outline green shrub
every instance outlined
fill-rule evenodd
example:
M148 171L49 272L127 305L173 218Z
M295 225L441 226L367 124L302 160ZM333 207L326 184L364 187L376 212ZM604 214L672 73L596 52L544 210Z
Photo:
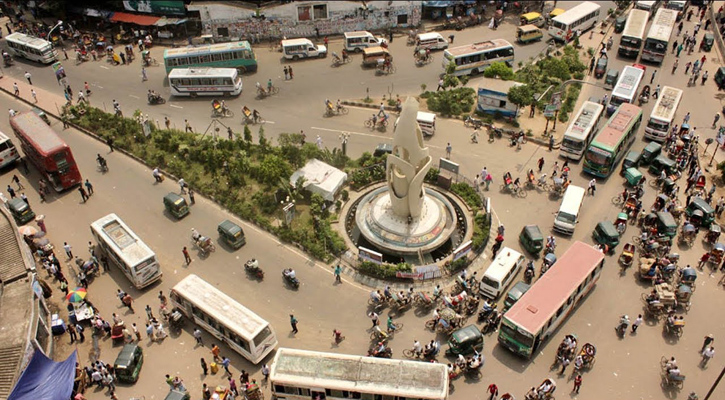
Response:
M514 78L513 69L503 62L495 62L484 70L484 76L490 78L499 78L503 80L510 80Z
M466 183L459 182L451 185L450 191L456 194L462 198L470 208L474 210L478 210L482 208L483 203L478 193L474 188Z
M474 217L474 221L472 243L472 248L476 251L480 250L486 243L490 233L489 221L490 217L489 214L485 214L479 213Z
M462 87L454 89L434 92L430 93L427 104L429 109L435 112L438 112L444 115L459 115L464 112L470 112L475 102L475 93L474 89L466 87Z
M397 272L412 272L412 268L410 264L405 263L395 264L378 264L367 261L363 261L358 268L360 272L373 277L383 279L395 279Z
M451 274L453 274L465 268L469 263L469 261L467 257L462 257L446 264L446 267Z

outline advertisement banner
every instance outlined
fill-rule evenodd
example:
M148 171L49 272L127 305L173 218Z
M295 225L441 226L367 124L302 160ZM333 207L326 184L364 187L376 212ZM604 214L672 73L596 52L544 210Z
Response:
M123 1L125 10L142 13L148 13L166 15L179 15L184 16L186 12L183 1L169 0L132 0L130 1Z

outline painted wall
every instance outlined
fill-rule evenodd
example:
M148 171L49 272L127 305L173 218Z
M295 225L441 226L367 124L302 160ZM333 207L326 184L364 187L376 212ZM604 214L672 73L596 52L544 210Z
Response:
M187 9L199 11L204 33L220 37L218 28L228 28L229 34L228 38L235 40L239 38L249 40L303 37L315 37L318 31L320 36L339 34L347 31L364 30L378 30L393 27L403 28L420 25L422 1L366 1L367 10L361 10L362 3L354 1L319 1L317 2L297 2L258 9L259 14L264 15L265 19L252 17L258 13L256 9L224 4L206 3L191 3Z

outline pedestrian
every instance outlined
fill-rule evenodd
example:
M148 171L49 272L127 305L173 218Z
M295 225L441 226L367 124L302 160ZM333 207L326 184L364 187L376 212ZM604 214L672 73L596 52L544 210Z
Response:
M677 69L679 64L679 60L677 59L676 59L673 65L671 73L674 74L676 70Z
M654 81L656 76L657 70L653 70L652 73L650 81L650 84L653 84Z
M290 323L292 328L292 332L295 334L299 332L298 331L297 325L298 321L294 316L293 314L290 314Z
M560 362L562 369L561 367L560 375L564 375L566 369L570 363L570 360L566 357L562 357L561 362Z
M486 186L485 190L486 189L488 191L493 178L491 174L489 172L484 179Z
M137 327L136 323L132 323L132 329L136 338L137 342L140 342L141 340L141 335Z
M294 79L293 70L291 66L292 65L288 66L288 70L290 79Z
M8 184L7 186L7 190L9 194L11 197L11 199L16 197L16 194L14 189Z
M367 315L371 318L372 326L373 328L379 324L379 317L377 313L373 311L372 311Z
M152 320L155 318L153 314L153 312L151 306L147 304L145 308L145 311L147 315L147 320L151 321Z
M198 328L195 328L193 332L193 335L196 341L196 343L202 346L203 346L202 333Z
M185 124L185 132L188 133L193 133L193 129L192 129L190 124L187 119L184 120Z
M109 147L109 152L114 152L114 146L113 148L114 142L114 136L112 135L106 139L107 144Z
M230 361L225 355L222 359L221 363L224 368L226 372L229 376L232 376L231 372L229 371L229 367Z
M68 327L68 331L70 338L70 343L72 344L77 340L78 340L74 325L73 324L69 324Z
M210 400L212 395L211 392L206 383L203 384L202 393L202 399L205 400Z
M701 59L700 60L700 67L703 67L706 60L707 60L706 55L703 55Z
M80 339L80 342L83 343L85 339L84 333L84 327L77 323L75 325L75 329Z
M169 118L165 116L164 118L164 122L167 130L169 130L171 125L171 122Z
M184 246L182 250L182 252L184 256L186 264L189 265L192 261L186 246Z
M701 349L700 352L704 351L707 346L714 342L714 338L712 334L710 334L704 337L704 341Z
M153 342L155 341L154 336L154 328L152 324L150 323L146 323L146 328L147 338L151 341L149 342Z
M288 77L289 75L287 66L284 66L283 71L285 80L286 80L290 79Z
M64 59L67 60L69 59L69 57L65 49L66 48L62 48L62 51L64 55Z
M658 98L661 90L661 86L658 84L655 89L653 93L653 96L656 100Z
M103 266L104 272L108 273L109 271L108 257L104 254L102 254L100 258L101 265Z
M715 116L712 125L713 130L716 126L716 125L720 118L720 114L718 112Z
M334 270L335 280L336 283L342 283L341 278L341 267L339 263L335 268Z
M184 189L188 186L183 178L180 178L178 182L178 183L180 187L180 193L182 194L186 194L186 189Z
M701 85L705 85L706 80L707 82L708 76L708 71L705 71L702 77L701 84Z
M554 143L555 143L555 139L552 133L549 138L549 151L553 151Z
M15 96L19 96L20 95L19 90L19 88L16 82L14 83L13 84L14 94Z
M84 87L87 96L90 96L91 92L88 82L86 82L88 81L84 82Z
M242 370L239 377L240 381L242 384L246 384L249 383L249 374L246 370Z
M438 86L436 90L437 91L438 91L442 89L444 89L444 81L441 77L441 80L440 78L438 82Z
M687 124L689 121L691 117L690 112L687 112L685 116L683 118L683 124Z
M29 201L27 197L24 193L25 192L21 192L20 197L28 206L30 206Z
M229 385L229 390L234 393L235 397L239 395L237 386L235 381L231 375L228 379Z
M594 70L596 62L595 57L592 57L590 63L588 75L591 75Z
M63 248L69 260L73 259L72 248L67 242L64 242Z
M593 178L589 181L588 190L591 194L593 196L595 195L596 187L596 178Z
M215 361L220 360L219 353L220 355L220 348L215 344L214 343L211 349L211 352L213 356L213 360Z
M88 181L90 180L86 179L84 184L88 193L89 196L94 194L93 185Z
M265 363L262 367L262 372L263 378L265 381L268 380L269 376L270 370L269 366Z
M123 302L126 307L132 312L130 313L135 313L135 312L132 306L133 300L133 298L129 295L131 294L126 294L123 298Z
M681 44L683 43L679 44L677 48L676 57L679 58L680 56L680 54L683 49L683 44Z
M121 62L124 66L126 63L126 61L124 52L119 52L119 55L121 59Z
M33 90L35 89L31 89L31 95L35 104L36 103L38 102L37 97L37 95L35 91Z
M83 203L87 202L88 196L85 189L81 186L80 187L79 185L78 190L81 195Z
M202 370L204 375L207 376L208 374L208 367L206 362L204 358L201 358L200 361Z
M672 46L672 54L674 54L678 46L678 42L679 41L675 40Z
M114 379L110 372L106 372L103 377L103 381L106 387L108 387L111 392L115 391L116 387L114 381Z
M189 188L188 192L190 200L190 204L193 205L195 204L195 200L194 193L193 189Z
M703 369L707 364L710 359L714 357L715 351L713 346L710 346L710 347L702 351L701 356L702 354L702 359L700 364Z
M574 380L574 392L578 394L581 386L582 380L582 376L579 374L578 373Z
M487 389L487 393L489 393L489 400L495 400L498 395L498 388L496 384L494 383L493 383L489 385Z
M450 159L452 150L452 146L451 146L450 142L448 142L445 151L446 149L446 158L449 159Z
M687 75L691 66L692 66L692 62L687 62L685 66L686 70L685 68L685 74Z
M643 322L643 318L641 314L640 313L634 322L633 321L632 328L632 333L636 333L636 332L638 328L642 323Z
M141 69L142 75L142 82L148 80L147 73L145 67L142 67L142 71Z
M68 283L66 279L64 278L63 277L60 281L60 288L61 290L64 294L66 297L68 294Z
M14 174L11 179L11 181L17 185L18 189L19 190L25 189L24 188L24 187L20 181L19 177L15 174Z

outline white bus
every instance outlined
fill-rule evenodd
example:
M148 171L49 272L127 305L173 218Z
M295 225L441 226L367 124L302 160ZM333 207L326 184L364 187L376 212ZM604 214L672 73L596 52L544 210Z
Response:
M636 9L642 10L647 12L651 12L656 8L658 1L652 0L639 0L641 1L636 1L635 6Z
M503 39L492 40L456 47L445 50L442 65L444 73L446 72L448 67L451 62L455 63L456 68L453 74L457 76L482 73L484 69L496 62L504 62L509 66L513 66L514 56L514 48L511 43Z
M549 33L555 40L567 42L573 39L578 30L582 32L594 27L599 18L601 5L591 2L586 1L580 3L574 7L557 16L552 19L549 29Z
M644 48L642 54L642 60L657 64L661 64L667 52L669 42L677 17L677 11L663 8L660 8L657 12L648 33L644 43Z
M415 399L438 400L448 399L449 379L446 364L394 359L379 358L356 355L350 355L284 348L280 348L276 353L270 372L269 379L273 397L279 400L347 400L351 399L370 400L411 400Z
M97 220L90 225L91 232L100 247L121 270L137 289L143 288L159 280L163 276L155 253L115 214L111 214Z
M604 107L600 104L589 101L585 101L577 114L565 131L561 145L560 156L574 160L580 160L589 144L598 131L598 125L603 113Z
M636 9L631 10L627 19L626 24L621 37L618 52L619 56L637 59L645 37L645 31L649 15L647 11Z
M684 11L687 1L685 0L670 0L666 2L666 8L669 9L677 11L678 13L682 13Z
M171 302L177 308L188 318L247 359L255 364L259 363L272 351L277 347L278 343L275 333L269 323L247 308L229 296L196 275L190 274L172 288L170 295Z
M199 95L218 96L234 96L239 95L242 91L242 80L236 68L175 68L169 74L169 83L172 96L188 96L195 97Z
M625 66L612 92L610 103L615 106L619 106L623 103L632 103L637 93L640 84L644 76L645 72L644 68L636 66Z
M10 54L45 64L48 64L57 61L57 55L50 42L41 38L30 36L19 32L15 32L5 37L9 50Z
M644 137L659 142L663 142L670 130L677 109L683 94L682 90L668 86L664 86L659 97L656 102L645 128L645 132Z
M15 146L9 137L7 137L4 133L0 132L0 168L3 168L8 165L14 163L19 160L20 156Z

